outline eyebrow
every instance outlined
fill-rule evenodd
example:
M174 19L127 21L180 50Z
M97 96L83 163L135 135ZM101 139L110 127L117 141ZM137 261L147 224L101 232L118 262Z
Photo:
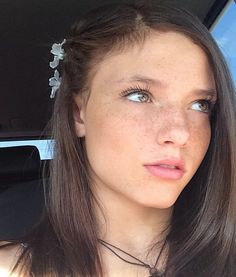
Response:
M211 89L199 89L195 90L196 94L200 96L209 96L213 98L217 99L217 93L215 89L213 88Z
M117 83L130 82L137 81L143 83L147 85L153 85L157 87L166 87L167 85L158 79L154 78L152 78L142 75L135 75L127 78L123 78L116 81ZM213 98L217 98L217 93L215 89L214 88L210 88L208 89L195 89L194 91L197 95L202 96L209 96Z
M146 76L140 75L134 75L134 76L126 78L123 78L117 81L117 83L125 82L129 82L136 81L157 86L164 86L162 87L166 86L159 80L155 78L154 80L154 78L150 78Z

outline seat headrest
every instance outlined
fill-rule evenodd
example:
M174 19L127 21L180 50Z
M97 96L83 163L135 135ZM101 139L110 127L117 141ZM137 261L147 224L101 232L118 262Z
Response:
M22 182L37 179L39 178L40 160L40 156L37 147L33 146L19 146L15 147L0 148L0 187L2 184L4 185L17 182Z

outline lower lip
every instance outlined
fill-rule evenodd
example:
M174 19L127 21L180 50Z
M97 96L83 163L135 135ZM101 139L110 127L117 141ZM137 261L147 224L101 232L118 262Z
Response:
M145 165L145 168L153 175L160 178L166 179L177 180L182 178L184 174L183 170L175 168L167 168L156 165Z

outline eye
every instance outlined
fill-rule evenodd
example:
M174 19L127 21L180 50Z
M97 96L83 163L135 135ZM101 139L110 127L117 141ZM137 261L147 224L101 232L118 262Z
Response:
M132 92L130 93L126 96L128 100L129 99L130 101L139 102L150 102L150 98L149 95L145 94L147 93L141 92Z
M205 113L210 113L210 112L212 108L213 104L211 100L207 100L201 99L203 100L198 100L193 103L192 105L192 109L198 111Z
M140 89L135 89L131 90L130 90L122 92L122 96L126 98L130 101L142 103L150 103L151 101L151 97L148 92Z

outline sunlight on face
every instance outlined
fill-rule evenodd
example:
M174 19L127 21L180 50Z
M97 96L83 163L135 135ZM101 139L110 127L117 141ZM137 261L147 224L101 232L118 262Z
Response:
M106 57L98 66L96 73L91 82L91 93L87 105L81 107L80 114L83 124L76 124L78 136L85 136L86 147L89 161L91 165L96 191L104 201L115 201L124 199L145 207L160 208L168 208L173 205L181 192L191 179L201 163L208 148L211 134L210 125L210 112L215 101L214 82L207 58L203 50L184 35L174 32L167 32L163 33L153 32L146 40L142 46L138 45L131 47L123 52ZM80 101L77 95L76 101L79 105Z

